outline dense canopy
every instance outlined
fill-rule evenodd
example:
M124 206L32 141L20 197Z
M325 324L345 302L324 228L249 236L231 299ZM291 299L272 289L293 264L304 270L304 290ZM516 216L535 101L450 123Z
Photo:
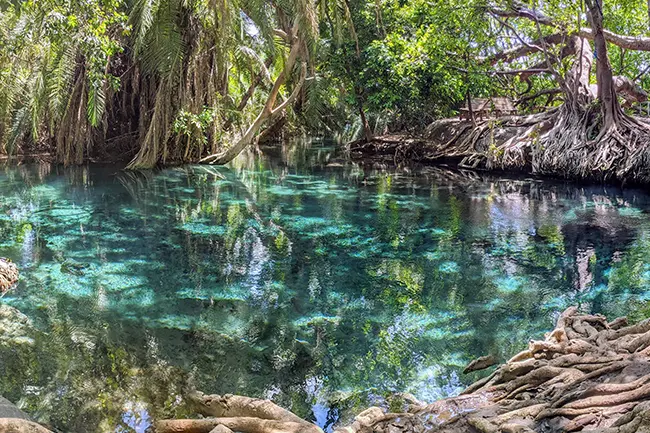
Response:
M583 87L581 105L606 98L595 86L609 80L626 111L642 111L650 64L650 14L646 1L638 0L570 2L469 1L335 0L62 0L22 1L0 1L0 142L5 153L48 151L64 164L80 163L88 159L123 158L133 169L186 161L216 163L228 162L249 144L287 132L339 136L346 140L363 138L389 131L420 130L436 119L453 115L473 97L509 96L522 114L543 111L575 98L578 83ZM609 63L609 73L598 79L591 57Z

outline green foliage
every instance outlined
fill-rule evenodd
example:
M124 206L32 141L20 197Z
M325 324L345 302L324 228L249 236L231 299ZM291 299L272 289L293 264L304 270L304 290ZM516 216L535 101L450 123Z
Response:
M575 56L561 57L562 44L547 47L548 55L536 51L517 58L494 58L499 54L561 31L573 32L587 25L580 4L551 0L535 6L555 24L539 26L527 19L499 18L487 9L512 7L510 2L477 0L380 0L357 2L346 0L283 0L271 3L261 0L45 0L7 3L0 12L0 145L7 151L36 144L55 145L61 162L79 162L91 152L100 150L92 146L130 134L139 138L130 142L137 154L134 166L149 167L159 162L195 160L237 141L265 105L272 83L283 71L292 35L303 43L300 56L310 65L305 87L283 120L288 127L314 134L339 135L350 139L366 131L359 118L366 117L374 134L389 130L420 130L438 118L456 115L468 97L508 96L514 99L558 87L557 77L550 73L516 74L511 70L546 67L549 60L561 76L568 73ZM604 1L605 28L623 35L648 35L648 5L641 0ZM615 73L636 79L641 85L650 85L648 74L642 73L650 62L649 54L611 46L609 52ZM562 103L561 97L537 96L518 105L524 112ZM295 69L281 88L279 100L284 100L293 90L299 75Z

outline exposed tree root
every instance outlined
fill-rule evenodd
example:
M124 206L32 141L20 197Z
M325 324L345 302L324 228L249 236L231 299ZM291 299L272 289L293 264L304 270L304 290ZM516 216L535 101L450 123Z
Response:
M477 382L460 395L426 405L413 399L407 413L385 413L381 408L373 407L359 414L350 425L336 429L334 433L391 433L408 432L421 433L432 431L447 433L474 432L490 433L573 432L631 433L650 432L650 360L644 351L650 350L650 320L629 327L625 318L608 322L604 316L580 314L576 308L570 308L559 317L556 328L540 341L531 341L527 349L496 369L491 375ZM242 432L247 433L320 433L321 429L269 401L237 396L207 396L196 392L191 398L199 413L211 418L187 420L164 420L156 423L156 433L216 433Z
M16 265L8 260L0 257L0 294L2 294L9 290L18 280L19 276L19 273Z
M397 135L381 137L370 143L351 145L351 151L365 155L392 155L396 161L410 161L427 162L453 160L462 168L482 168L490 170L512 170L580 179L615 180L626 182L650 182L650 123L644 119L621 114L613 126L604 126L598 105L577 108L566 105L543 113L526 116L513 116L482 121L473 127L469 123L456 119L446 119L433 123L422 139Z
M202 419L164 420L155 423L155 429L156 433L184 432L189 433L227 433L228 430L245 433L322 433L321 429L313 424L278 406L268 400L258 399L233 395L206 395L196 392L189 396L198 413L210 417Z
M155 431L158 433L175 433L179 432L188 433L209 433L221 426L228 428L229 430L244 433L302 433L319 432L323 431L314 425L308 425L304 421L300 423L290 422L285 422L248 417L237 417L235 418L214 418L196 419L166 420L160 421L155 424Z

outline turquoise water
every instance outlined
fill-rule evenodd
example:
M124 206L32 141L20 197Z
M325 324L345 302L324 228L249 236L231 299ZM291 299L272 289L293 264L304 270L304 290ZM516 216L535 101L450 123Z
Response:
M60 168L37 164L0 169L0 256L10 257L23 271L19 286L0 299L0 305L17 308L28 321L0 320L0 392L42 421L65 432L143 432L153 418L187 416L183 391L194 386L208 393L236 393L269 398L328 429L368 404L385 404L392 393L405 391L427 401L456 393L479 376L460 373L469 360L489 353L505 359L551 328L555 316L569 304L613 316L627 314L638 319L650 312L650 196L639 190L581 186L531 179L498 178L441 169L406 170L356 165L335 157L331 148L311 146L274 151L271 155L243 158L228 168L185 167L135 174L104 166Z

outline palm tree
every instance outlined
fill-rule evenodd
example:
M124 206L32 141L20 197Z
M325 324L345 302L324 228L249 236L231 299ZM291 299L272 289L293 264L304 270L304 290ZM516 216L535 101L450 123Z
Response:
M90 2L79 0L45 0L10 4L0 15L0 44L10 49L0 50L0 145L8 152L28 143L44 143L55 149L57 161L64 164L80 164L95 152L116 148L136 151L128 168L147 168L172 162L201 161L212 164L228 162L257 139L264 129L298 107L296 114L306 123L315 122L327 112L321 94L328 86L317 70L317 55L328 47L320 39L318 23L326 21L331 46L347 29L355 36L346 0L133 0L129 2Z

